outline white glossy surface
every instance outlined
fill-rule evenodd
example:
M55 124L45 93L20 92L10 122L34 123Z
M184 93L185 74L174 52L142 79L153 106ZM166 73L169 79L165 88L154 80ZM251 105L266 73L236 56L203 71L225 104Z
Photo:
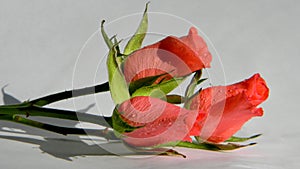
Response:
M246 78L259 71L267 82L270 88L270 99L263 105L265 112L264 117L254 119L241 130L240 135L250 135L256 133L264 133L262 137L256 140L259 145L227 153L219 153L196 150L178 149L189 157L187 159L167 157L162 157L135 159L110 155L96 146L91 146L74 136L66 137L16 124L0 121L0 167L5 169L28 168L123 168L224 168L264 168L268 169L299 168L300 155L299 150L300 133L299 112L299 58L300 2L295 0L281 1L262 0L242 1L238 0L224 1L211 0L207 1L196 0L187 2L175 1L151 1L149 11L168 13L179 16L188 20L202 29L213 43L220 55L225 71L227 83L232 83ZM9 84L5 91L20 100L24 100L63 90L72 88L72 75L75 61L80 49L91 34L95 32L102 18L110 21L122 16L142 11L146 2L138 0L127 1L117 0L103 1L89 0L85 1L59 0L48 1L44 0L33 0L29 1L15 0L0 0L0 87ZM72 101L53 105L54 106L73 108ZM129 31L135 31L135 25L128 24L123 27ZM169 29L176 32L177 28L167 27L165 31ZM85 81L81 85L89 85L93 82ZM35 135L45 136L46 138L39 137ZM82 102L89 104L87 100Z

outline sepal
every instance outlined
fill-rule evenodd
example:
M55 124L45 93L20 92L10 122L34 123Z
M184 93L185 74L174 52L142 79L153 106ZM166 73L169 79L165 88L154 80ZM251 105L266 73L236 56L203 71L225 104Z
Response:
M148 27L148 17L147 12L149 1L146 5L143 16L138 28L135 33L128 42L124 49L124 53L125 55L129 55L130 54L136 50L140 49L143 41L146 35L146 34Z
M132 97L141 96L149 96L159 98L165 97L164 96L169 93L176 88L179 84L185 80L185 77L177 77L179 78L174 78L167 81L164 81L158 84L153 85L149 86L144 86L135 91L132 95Z
M239 137L233 136L224 142L244 142L249 140L254 139L262 135L263 134L258 134L248 137Z
M163 74L158 75L154 76L151 76L139 79L130 83L129 86L129 92L131 95L137 90L140 88L147 86L149 86L153 85L155 81L156 81L160 78L168 74L169 73L165 73Z
M233 150L249 146L254 145L257 143L252 143L243 145L231 143L218 144L212 143L203 142L201 143L195 142L179 141L177 142L171 142L164 144L160 144L162 145L155 146L155 148L164 147L180 147L189 148L206 150L213 151L224 151Z
M119 68L119 65L117 49L116 50L117 44L115 44L111 49L109 53L107 61L107 65L109 77L109 85L110 91L112 98L115 103L115 104L119 104L126 100L128 100L130 97L129 90L128 92L128 87L124 78L124 76Z
M122 137L122 133L131 132L140 127L135 127L131 126L124 121L120 116L121 116L122 112L118 112L117 107L118 107L117 105L113 112L112 119L112 126L114 130L116 136L118 137Z

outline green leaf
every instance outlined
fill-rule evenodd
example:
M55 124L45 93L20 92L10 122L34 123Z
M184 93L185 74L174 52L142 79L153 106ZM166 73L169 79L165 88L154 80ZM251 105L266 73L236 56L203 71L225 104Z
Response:
M242 142L250 140L258 137L262 135L263 134L258 134L248 137L239 137L233 136L224 142Z
M109 49L112 49L113 45L114 45L111 39L109 38L104 29L104 26L105 20L102 20L101 25L101 30L102 36L105 42Z
M115 135L119 137L121 137L121 134L126 132L130 132L138 128L140 127L135 127L131 126L121 119L120 114L122 114L122 112L118 112L117 107L117 105L113 112L112 119L112 126L115 132Z
M150 86L159 78L167 74L168 73L164 73L164 74L157 75L155 76L151 76L139 79L135 81L130 83L129 88L129 93L132 94L138 89L145 86Z
M128 100L130 97L128 90L128 87L125 80L123 75L120 70L119 67L117 60L117 53L116 48L117 44L115 44L111 49L109 53L107 61L107 65L109 77L109 85L110 91L112 98L115 103L115 104L119 104L126 100Z
M138 28L135 33L131 38L127 44L124 50L124 54L127 55L131 54L134 51L140 48L145 37L148 27L148 17L147 12L149 1L146 5L144 12L143 17L140 23Z
M150 86L145 86L138 89L132 94L132 97L141 96L150 96L159 98L163 97L170 92L176 88L185 78L186 77L181 77L179 78L174 78L170 80L162 82L162 83L157 84Z

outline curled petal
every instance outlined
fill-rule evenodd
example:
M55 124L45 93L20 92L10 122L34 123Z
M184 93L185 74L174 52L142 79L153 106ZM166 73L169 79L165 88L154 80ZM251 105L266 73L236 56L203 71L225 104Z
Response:
M261 74L254 74L252 77L241 82L227 87L227 95L233 95L237 92L245 91L248 99L254 107L260 104L267 99L269 94L269 90L265 81L260 75Z
M184 36L180 38L183 42L191 48L197 53L199 58L200 58L202 63L204 64L205 68L209 68L211 63L212 59L211 53L210 53L206 44L202 37L199 36L198 33L197 29L195 27L191 27L189 31L188 36Z

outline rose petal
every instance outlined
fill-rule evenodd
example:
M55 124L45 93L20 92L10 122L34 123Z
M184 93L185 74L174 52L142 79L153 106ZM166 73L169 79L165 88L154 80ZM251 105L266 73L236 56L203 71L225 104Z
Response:
M210 66L211 59L211 55L209 52L205 42L203 40L197 33L196 28L191 28L188 35L180 38L170 36L154 44L145 47L132 53L132 54L128 56L124 63L124 72L125 78L127 82L131 82L145 77L154 76L166 73L171 73L168 77L169 79L172 77L184 76L201 69Z
M124 133L125 138L124 139L126 142L134 146L152 146L165 143L172 141L191 141L189 136L189 132L195 122L196 118L198 114L196 111L190 111L156 98L154 98L143 96L138 96L121 104L118 109L124 121L130 125L136 127L141 127L129 133Z
M191 48L197 53L198 53L198 57L200 58L202 63L203 63L206 68L209 68L211 63L212 59L211 53L210 53L206 44L202 37L199 36L198 33L197 29L195 27L191 27L189 31L189 32L188 36L181 37L180 39L187 45Z

